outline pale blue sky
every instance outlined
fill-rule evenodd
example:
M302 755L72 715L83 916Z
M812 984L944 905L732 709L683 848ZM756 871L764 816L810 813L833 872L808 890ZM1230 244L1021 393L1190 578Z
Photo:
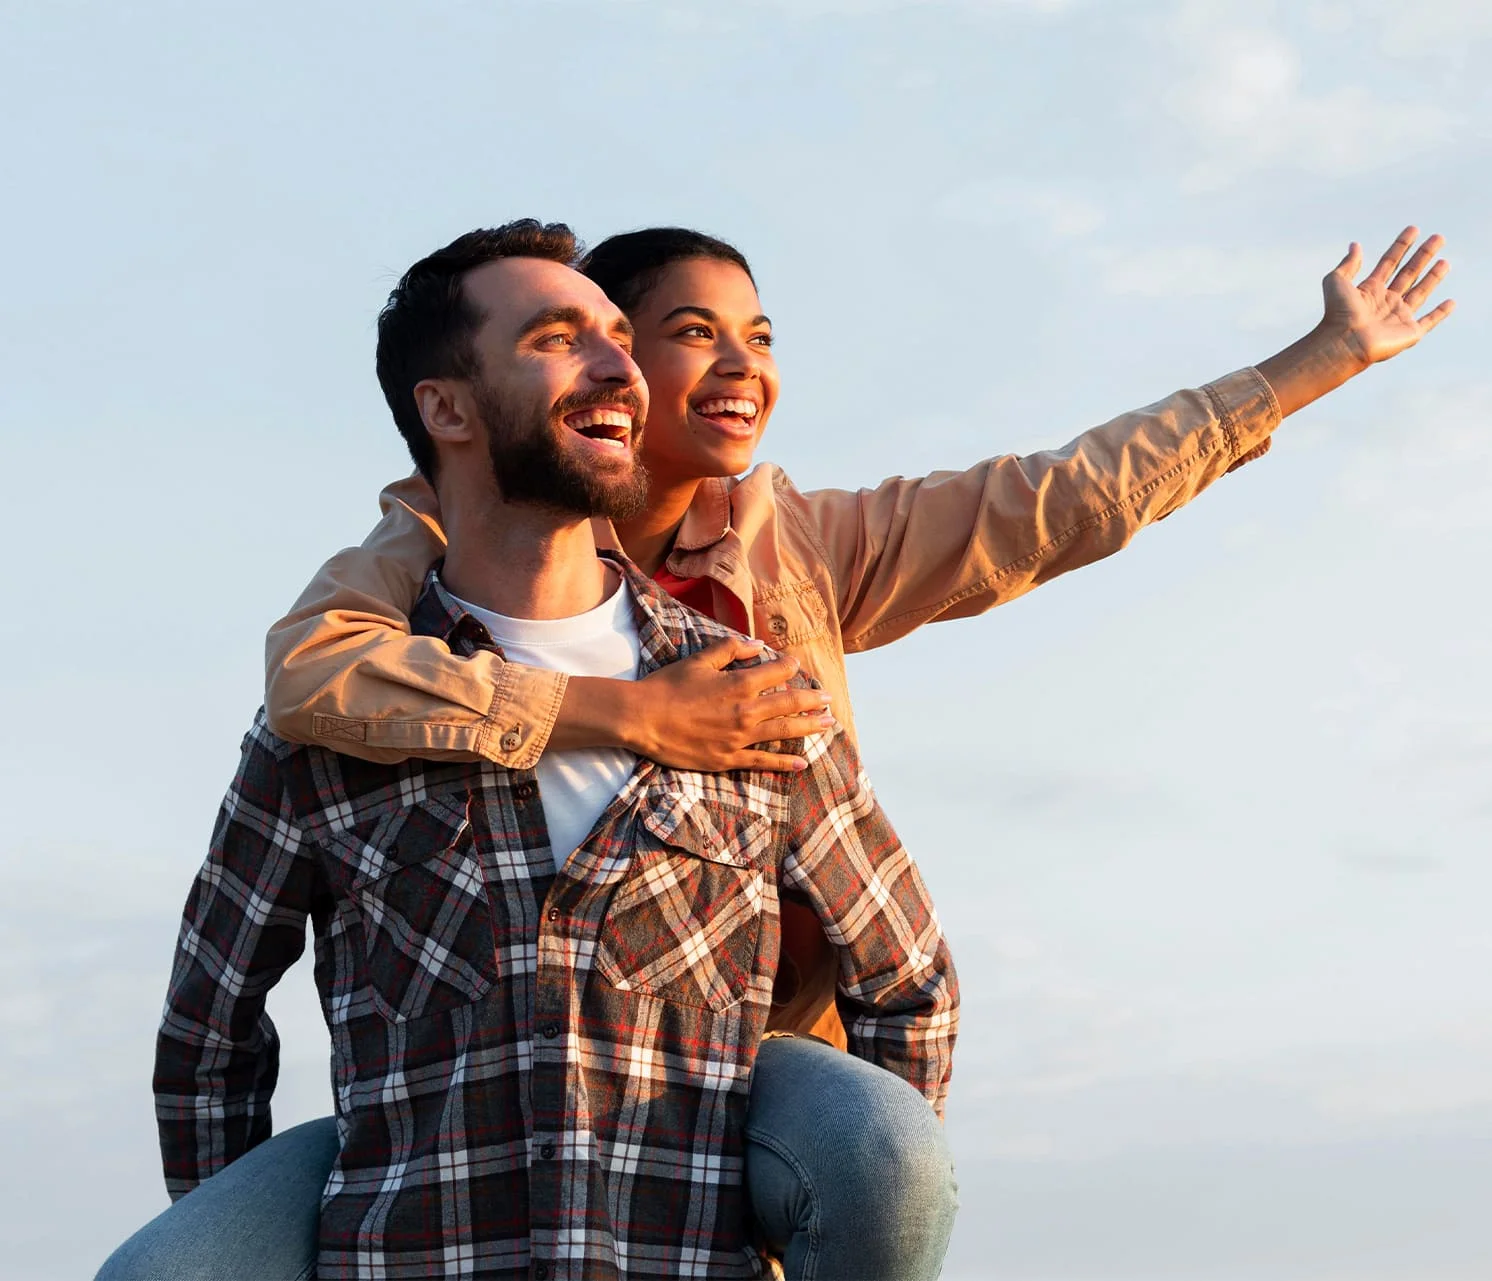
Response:
M761 0L757 3L90 5L0 3L0 244L0 417L10 469L0 670L5 670L0 1011L7 1155L0 1199L7 1276L76 1278L164 1202L149 1094L152 1042L180 908L261 689L261 636L323 558L371 525L378 487L408 467L372 376L373 316L401 269L463 229L525 215L568 219L586 236L667 220L732 238L751 256L778 333L785 392L762 451L805 484L858 484L1062 443L1087 425L1262 358L1315 323L1319 279L1354 237L1376 252L1408 220L1447 234L1459 314L1421 347L1284 425L1273 452L1110 560L982 619L928 630L850 665L865 753L879 790L938 898L964 981L964 1027L949 1115L965 1203L947 1275L1024 1281L1472 1281L1492 1257L1492 928L1492 704L1485 563L1492 548L1492 392L1485 301L1492 289L1492 10L1481 0L1277 4L1154 0ZM276 1110L281 1126L329 1110L325 1036L303 966L274 998L287 1056Z

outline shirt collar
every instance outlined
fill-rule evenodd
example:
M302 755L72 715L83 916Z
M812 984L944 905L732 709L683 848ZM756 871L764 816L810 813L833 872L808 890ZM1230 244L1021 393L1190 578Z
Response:
M642 669L645 673L679 659L682 649L692 648L690 641L693 630L690 613L642 572L620 551L599 548L598 555L618 568L629 588L641 640ZM481 648L501 652L486 627L446 590L438 577L444 559L435 563L425 577L423 589L410 614L411 633L430 636L444 640L453 652L467 657Z

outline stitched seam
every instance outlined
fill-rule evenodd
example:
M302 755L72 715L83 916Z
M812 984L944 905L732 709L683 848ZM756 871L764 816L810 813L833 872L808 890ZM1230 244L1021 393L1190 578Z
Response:
M812 1208L812 1214L808 1232L809 1240L809 1249L804 1272L805 1281L812 1281L818 1264L821 1245L819 1227L822 1215L822 1207L817 1190L806 1169L793 1152L774 1138L766 1134L756 1133L748 1125L745 1129L745 1136L749 1142L754 1142L770 1150L792 1168L807 1192Z
M876 634L910 618L928 618L969 597L979 594L1016 571L1035 563L1076 536L1102 525L1152 492L1162 484L1200 464L1218 450L1213 445L1180 462L1148 483L1102 511L1070 527L1030 553L1000 567L983 579L935 605L905 612L882 621L845 642L845 648L870 648L865 643Z

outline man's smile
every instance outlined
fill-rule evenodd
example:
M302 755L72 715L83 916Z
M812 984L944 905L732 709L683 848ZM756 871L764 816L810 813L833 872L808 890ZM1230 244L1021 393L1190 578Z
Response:
M565 426L589 442L591 446L611 453L627 451L631 448L636 420L632 410L621 406L585 408L564 416L562 420Z

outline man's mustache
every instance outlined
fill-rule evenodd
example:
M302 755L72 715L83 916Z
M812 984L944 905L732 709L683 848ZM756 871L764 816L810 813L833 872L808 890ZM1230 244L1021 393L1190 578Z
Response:
M634 420L634 435L640 433L644 424L645 409L640 395L633 387L610 391L598 388L590 391L568 393L555 402L551 411L551 417L556 420L562 419L573 413L592 408L615 407L627 409L632 413Z

